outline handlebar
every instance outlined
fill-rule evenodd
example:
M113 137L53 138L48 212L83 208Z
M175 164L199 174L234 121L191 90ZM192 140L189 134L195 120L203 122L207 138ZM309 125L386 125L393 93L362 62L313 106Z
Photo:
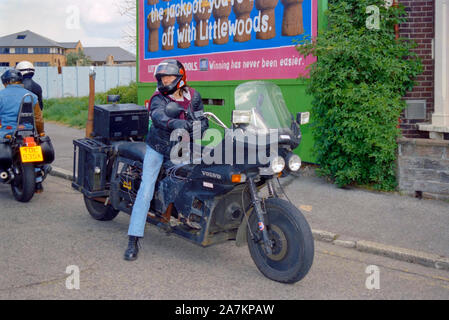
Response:
M212 120L213 121L221 127L227 129L229 129L216 115L211 112L204 112L204 114L207 118Z

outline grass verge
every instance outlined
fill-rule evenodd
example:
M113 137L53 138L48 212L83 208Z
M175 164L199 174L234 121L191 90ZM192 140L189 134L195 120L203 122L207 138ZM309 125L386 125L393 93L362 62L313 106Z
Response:
M88 115L88 105L89 97L68 97L66 98L61 98L49 99L44 101L44 110L43 115L45 120L63 124L78 128L85 128ZM106 93L97 93L95 96L95 105L106 104L108 95L120 95L121 97L120 103L132 103L137 104L137 85L133 83L128 86L122 86L111 89Z

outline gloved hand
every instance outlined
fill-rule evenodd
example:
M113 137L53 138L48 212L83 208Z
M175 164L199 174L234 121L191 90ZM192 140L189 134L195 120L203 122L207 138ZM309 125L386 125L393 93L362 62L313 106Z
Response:
M168 126L171 130L180 129L185 129L183 130L191 131L192 129L192 125L190 121L179 119L173 119L175 120L171 120L168 124Z

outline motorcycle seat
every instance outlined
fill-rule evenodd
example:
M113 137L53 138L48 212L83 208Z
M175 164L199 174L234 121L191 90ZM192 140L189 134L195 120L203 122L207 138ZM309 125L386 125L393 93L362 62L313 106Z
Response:
M146 151L146 143L144 142L123 142L116 145L117 151L120 156L136 161L139 161L143 163Z

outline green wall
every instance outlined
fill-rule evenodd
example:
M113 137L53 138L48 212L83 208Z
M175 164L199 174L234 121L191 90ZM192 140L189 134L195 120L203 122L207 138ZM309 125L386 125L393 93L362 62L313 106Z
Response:
M217 106L205 105L205 110L212 112L218 116L224 123L230 126L231 114L234 107L234 91L236 87L245 81L219 81L209 82L205 81L189 82L187 78L188 85L199 91L203 99L224 99L224 105ZM294 115L298 112L310 111L311 107L312 97L305 93L307 80L301 79L287 79L283 80L266 80L274 83L281 87L287 106ZM315 163L315 157L311 150L314 142L309 124L301 126L303 137L301 144L295 151L301 158L304 162ZM138 104L143 105L145 100L150 99L156 88L156 83L142 83L138 82ZM324 13L327 8L327 0L318 0L318 29L322 30L327 24ZM139 56L137 59L137 80L139 77ZM137 56L139 51L137 40Z

